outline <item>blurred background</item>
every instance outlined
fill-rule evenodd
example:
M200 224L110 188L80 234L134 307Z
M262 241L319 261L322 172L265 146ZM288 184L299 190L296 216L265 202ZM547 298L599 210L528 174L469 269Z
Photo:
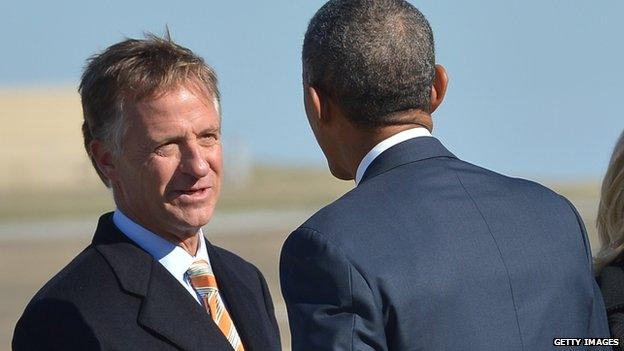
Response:
M279 251L284 238L311 214L352 188L354 184L333 179L308 126L302 106L300 56L301 43L309 19L325 1L307 0L166 2L154 0L90 2L25 0L0 2L0 31L3 35L0 74L0 350L9 350L14 324L32 295L89 243L99 215L114 208L110 194L99 181L83 150L80 130L82 115L76 87L86 58L127 37L141 37L144 31L162 34L168 25L173 39L204 57L218 72L222 94L224 147L226 168L225 187L215 216L204 230L210 240L247 258L261 268L270 283L286 351L289 343L286 313L280 294L277 270ZM511 176L534 179L569 197L581 211L596 251L595 220L600 183L613 146L624 125L621 103L624 90L624 49L622 45L624 2L619 0L577 1L552 0L498 1L411 1L429 18L436 37L437 61L447 67L451 80L444 105L434 114L435 135L460 158Z

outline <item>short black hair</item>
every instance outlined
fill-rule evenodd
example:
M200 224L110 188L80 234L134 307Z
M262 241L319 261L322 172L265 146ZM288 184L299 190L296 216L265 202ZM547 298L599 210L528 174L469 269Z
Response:
M302 53L304 83L330 95L340 106L351 121L363 126L376 126L403 123L397 117L401 111L416 109L429 112L431 88L435 70L435 59L433 33L427 20L419 10L405 0L331 0L318 10L310 22L305 36Z

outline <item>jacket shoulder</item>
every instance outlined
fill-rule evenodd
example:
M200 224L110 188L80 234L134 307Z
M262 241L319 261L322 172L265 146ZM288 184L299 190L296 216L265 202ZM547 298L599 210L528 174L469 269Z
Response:
M88 300L94 301L94 297L102 295L105 284L99 284L100 279L104 278L108 269L104 260L90 245L78 255L39 290L28 304L15 327L12 345L14 350L44 349L56 344L69 340L74 340L71 349L99 349L99 343L85 316L83 305Z
M317 231L330 240L335 239L337 243L343 241L343 233L361 229L372 223L390 225L396 224L392 220L395 210L411 209L426 210L432 209L443 211L450 206L440 201L441 197L457 198L470 194L475 202L490 199L495 199L509 205L510 209L520 210L535 207L558 213L571 220L575 219L573 207L567 199L545 186L533 181L508 176L480 167L456 158L436 158L403 165L369 179L318 211L300 226Z
M449 163L449 167L457 176L461 180L478 180L482 186L500 187L506 190L515 190L521 192L526 192L540 194L544 196L555 198L560 198L560 195L551 189L535 181L522 178L505 175L473 164L462 160L456 159Z
M96 290L101 292L102 280L106 278L106 271L110 272L110 268L104 259L92 246L88 246L69 263L47 282L33 297L32 302L47 298L54 298L70 300L83 296L91 290Z

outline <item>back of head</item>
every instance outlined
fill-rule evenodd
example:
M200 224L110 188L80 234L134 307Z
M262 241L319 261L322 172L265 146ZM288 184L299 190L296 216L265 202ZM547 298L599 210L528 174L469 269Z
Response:
M377 126L403 123L400 112L410 110L429 112L431 86L435 70L435 61L433 35L427 19L414 7L404 0L331 0L320 9L311 20L305 36L302 55L304 84L314 87L328 95L340 106L351 121L363 126Z
M598 212L597 225L598 232L601 244L601 248L596 258L596 271L600 271L605 266L618 259L622 258L621 256L624 251L624 133L622 133L617 142L610 160L608 168L602 183L600 203Z
M204 60L188 49L173 42L168 33L163 39L148 33L145 39L128 39L115 44L89 59L83 73L79 89L82 103L84 120L82 128L85 147L98 174L104 183L109 186L108 181L98 167L90 150L90 144L94 139L101 140L116 156L121 153L125 124L124 119L124 107L132 103L167 91L182 84L190 84L210 94L219 110L219 94L216 75L213 69L205 64Z

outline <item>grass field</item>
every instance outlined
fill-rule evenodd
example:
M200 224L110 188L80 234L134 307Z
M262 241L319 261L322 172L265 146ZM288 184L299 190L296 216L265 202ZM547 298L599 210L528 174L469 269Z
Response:
M327 203L353 187L353 183L334 180L327 171L320 169L296 169L257 167L252 170L249 183L243 186L224 186L218 207L219 211L243 211L267 209L315 208ZM113 208L111 193L102 184L96 183L79 184L72 186L55 186L47 188L37 185L0 190L0 221L42 220L64 218L76 218L97 215Z

